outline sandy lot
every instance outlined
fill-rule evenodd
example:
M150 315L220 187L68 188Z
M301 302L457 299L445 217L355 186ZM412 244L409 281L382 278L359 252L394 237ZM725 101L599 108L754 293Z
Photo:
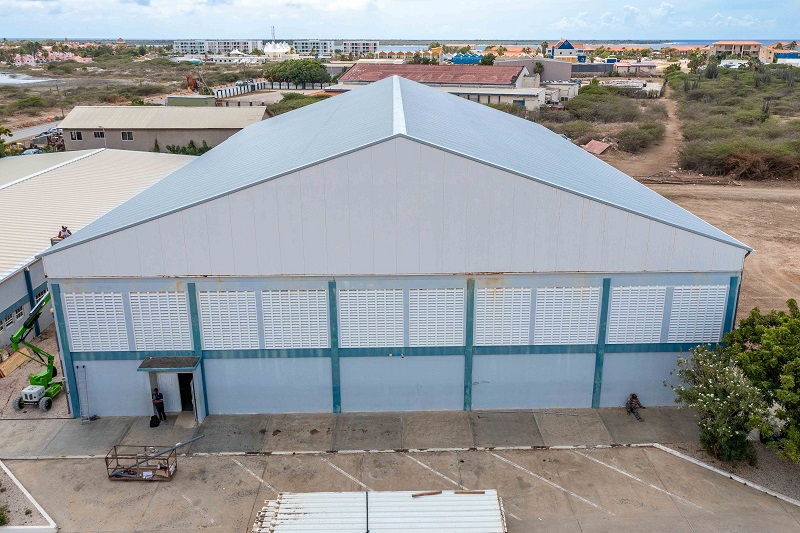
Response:
M7 506L9 510L8 515L9 521L8 526L26 526L47 525L47 522L31 502L4 471L0 469L0 507Z
M27 361L15 370L7 377L0 379L0 419L58 418L68 418L66 395L63 391L54 399L52 408L48 411L44 412L33 406L27 406L21 411L14 410L11 403L14 398L21 394L22 389L29 385L28 374L40 372L45 367L33 361ZM61 363L59 357L54 325L43 331L40 337L34 340L33 344L56 356L55 364L58 374L57 379L61 379L62 373Z
M752 308L758 307L763 311L786 308L786 300L790 298L800 299L800 185L789 182L750 183L739 186L679 185L651 185L652 189L757 250L746 258L737 321L747 315Z

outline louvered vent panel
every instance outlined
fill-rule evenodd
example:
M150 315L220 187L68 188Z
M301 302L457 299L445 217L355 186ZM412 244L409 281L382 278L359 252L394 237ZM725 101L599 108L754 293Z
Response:
M262 292L262 310L264 325L265 348L272 349L301 348L325 348L329 347L328 334L327 291L323 290L271 290Z
M462 346L464 341L464 288L441 288L439 289L409 289L409 341L411 346Z
M123 304L122 294L114 292L84 292L80 293L63 293L69 331L71 350L76 352L91 351L127 351L129 348Z
M259 338L255 291L200 291L199 296L203 348L212 350L229 349L259 349Z
M380 346L395 347L404 345L403 321L404 317L403 289L360 289L356 290L339 290L340 320L340 347L375 347Z
M609 343L660 343L666 292L666 286L624 286L612 288L607 335Z
M531 288L480 288L476 290L475 311L475 345L529 345L530 332Z
M536 311L534 321L534 343L539 345L580 344L596 344L598 320L600 287L550 287L537 289L536 304Z
M689 285L685 286L676 286L674 289L668 337L668 342L716 342L720 340L726 305L728 287L724 285Z
M184 292L130 292L130 301L136 350L191 350L191 336L186 295Z

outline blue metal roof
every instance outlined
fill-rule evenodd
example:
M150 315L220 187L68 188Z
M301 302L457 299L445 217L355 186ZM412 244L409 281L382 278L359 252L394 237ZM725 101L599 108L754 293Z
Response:
M537 124L412 81L394 76L348 93L248 126L217 147L184 166L74 234L71 238L46 251L44 255L133 226L398 136L403 136L570 192L745 249L750 248L558 135Z

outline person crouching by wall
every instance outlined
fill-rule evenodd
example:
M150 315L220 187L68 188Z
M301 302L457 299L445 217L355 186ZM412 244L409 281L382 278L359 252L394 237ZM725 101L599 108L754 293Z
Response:
M628 415L633 414L638 421L643 421L642 417L639 414L638 409L646 409L639 400L637 394L631 393L626 403L625 407Z

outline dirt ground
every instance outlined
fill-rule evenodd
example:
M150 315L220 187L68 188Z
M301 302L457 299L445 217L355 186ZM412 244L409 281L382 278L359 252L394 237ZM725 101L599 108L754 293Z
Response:
M25 495L4 471L0 469L0 507L4 506L8 506L8 526L37 526L48 525L45 519Z
M66 395L62 392L54 399L52 408L48 411L44 412L33 406L27 406L21 411L14 410L12 406L12 400L21 393L22 389L29 385L28 374L40 372L45 367L35 362L29 360L15 370L7 377L0 379L0 419L58 418L68 418ZM33 344L52 354L56 357L55 363L59 380L63 374L61 364L58 354L58 349L54 326L50 327L43 331L41 336L34 340Z

